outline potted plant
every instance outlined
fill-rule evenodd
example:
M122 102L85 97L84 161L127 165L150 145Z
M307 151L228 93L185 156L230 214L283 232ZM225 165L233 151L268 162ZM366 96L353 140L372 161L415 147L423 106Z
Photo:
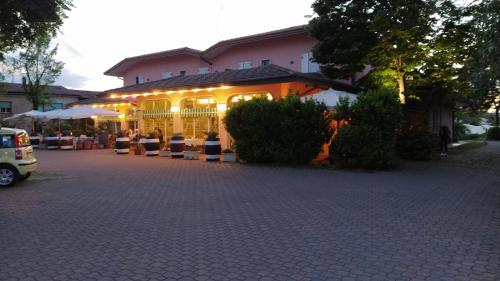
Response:
M184 158L185 143L185 139L183 135L180 133L174 133L170 141L170 150L172 158L176 159L177 158Z
M209 132L207 135L207 139L205 140L204 147L206 161L219 161L220 159L221 151L221 147L220 140L217 136L218 132Z
M158 133L156 132L150 132L147 137L144 144L146 157L147 156L157 156L159 155L160 145L160 141L158 137Z
M224 149L222 152L223 158L223 162L227 162L234 163L236 162L236 153L231 149Z
M44 131L44 143L47 147L47 149L51 150L55 150L59 148L59 138L52 128L51 127L47 127Z
M199 154L200 150L198 147L194 146L186 146L185 148L184 155L184 159L193 160L198 160L199 158Z
M115 152L118 154L129 154L130 148L130 140L125 131L121 130L122 131L119 131L116 138L115 147Z

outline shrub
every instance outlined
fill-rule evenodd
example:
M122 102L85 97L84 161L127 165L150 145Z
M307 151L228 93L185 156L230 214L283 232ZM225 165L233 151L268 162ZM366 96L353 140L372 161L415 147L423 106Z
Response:
M398 133L396 143L396 149L397 153L400 157L404 159L417 160L425 160L430 159L432 153L436 150L437 146L437 142L436 138L426 127L420 126L410 126L404 128Z
M285 98L271 101L264 98L256 99L249 101L236 103L227 113L225 120L227 130L234 139L235 148L240 158L249 163L273 163L302 164L310 162L320 151L323 144L329 141L332 133L330 125L330 119L324 104L319 104L311 100L302 102L299 97L291 95Z
M371 169L383 169L388 168L393 165L393 159L395 152L395 144L396 130L400 125L402 114L401 106L395 93L387 90L369 90L359 96L357 100L352 104L350 123L339 130L330 147L330 158L331 162L340 167L355 167Z
M394 152L394 143L388 142L379 129L365 125L347 125L340 128L330 146L330 161L338 167L343 168L385 169L393 166Z
M493 127L487 130L486 135L487 140L500 140L500 127L496 126L498 127Z

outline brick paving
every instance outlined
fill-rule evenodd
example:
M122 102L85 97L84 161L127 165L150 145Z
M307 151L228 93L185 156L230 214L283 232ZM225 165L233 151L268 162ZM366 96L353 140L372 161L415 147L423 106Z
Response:
M51 180L31 180L12 188L0 189L0 280L197 280L500 280L500 214L496 206L500 190L500 174L462 165L447 165L453 160L413 164L395 171L375 173L321 169L238 165L126 155L120 156L102 151L38 151L41 172L62 174ZM499 154L499 145L486 148Z

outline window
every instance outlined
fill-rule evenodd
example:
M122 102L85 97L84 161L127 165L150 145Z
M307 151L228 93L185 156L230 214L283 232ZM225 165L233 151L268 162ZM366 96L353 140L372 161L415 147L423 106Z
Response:
M266 66L270 64L270 60L269 59L265 59L261 61L261 65L264 66Z
M239 69L247 69L252 67L251 62L249 61L243 61L245 62L240 62L239 65Z
M40 111L49 111L57 109L64 109L64 104L62 103L49 103L51 104L39 105L37 110Z
M144 77L142 76L136 76L135 81L136 79L136 84L144 83Z
M183 71L180 71L180 75L182 76L186 75L186 71L185 70L181 70Z
M308 52L310 53L306 53L301 56L301 71L304 73L318 72L319 70L319 64L315 62L313 62L313 57L312 52Z
M209 73L209 67L199 67L198 69L198 73L201 74L205 74Z
M8 101L0 101L0 113L11 113L12 111L12 103Z
M13 148L15 147L14 142L14 135L1 135L0 142L0 148Z
M164 79L171 78L172 76L172 72L168 71L166 72L162 72L161 75L162 79Z

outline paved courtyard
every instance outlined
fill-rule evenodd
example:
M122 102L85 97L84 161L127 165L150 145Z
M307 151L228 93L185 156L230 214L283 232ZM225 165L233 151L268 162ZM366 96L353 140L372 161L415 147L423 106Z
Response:
M500 212L497 206L500 193L500 169L487 160L468 158L468 154L500 159L500 147L497 143L463 155L436 162L406 163L396 171L375 173L324 169L241 165L142 157L133 155L119 156L107 151L37 151L41 174L15 187L0 190L0 280L325 280L500 280Z

